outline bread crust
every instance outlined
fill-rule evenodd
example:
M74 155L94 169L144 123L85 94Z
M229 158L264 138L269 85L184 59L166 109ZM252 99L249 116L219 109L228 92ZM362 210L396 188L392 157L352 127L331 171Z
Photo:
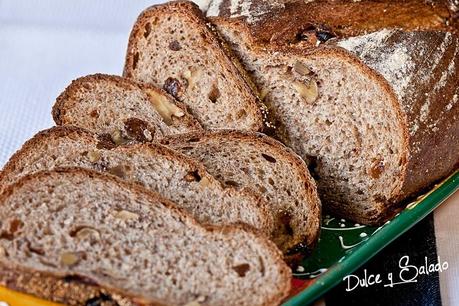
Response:
M72 305L80 305L86 303L89 299L102 295L107 295L119 305L149 305L156 306L169 305L165 301L147 300L141 297L132 295L118 288L114 288L103 284L98 284L89 278L76 275L56 274L9 265L1 258L0 263L0 284L11 289L31 294L41 298ZM210 234L216 232L228 235L239 231L250 232L264 247L271 254L279 268L281 277L280 290L269 299L263 306L279 304L289 294L291 283L291 271L283 261L281 253L272 242L255 232L250 226L201 226L185 211L170 201L136 183L128 182L117 177L78 167L56 168L50 171L43 171L27 175L5 189L0 195L0 203L4 203L6 198L10 196L23 185L30 181L44 179L53 175L66 174L70 176L81 176L87 179L97 179L110 182L118 186L118 188L131 190L132 193L145 195L151 204L161 205L178 215L185 224L199 229Z
M183 143L188 143L192 140L197 139L204 142L210 139L231 139L243 141L247 141L257 143L261 142L269 146L279 155L283 157L291 166L295 168L298 174L302 177L302 181L306 183L303 193L308 199L311 205L308 220L308 224L313 226L309 232L305 232L301 239L292 245L286 253L289 257L293 259L295 254L303 252L311 252L317 244L320 235L321 217L321 213L322 207L317 192L317 188L314 180L311 176L305 162L295 153L289 148L278 141L261 133L230 130L213 130L208 132L196 132L178 135L162 139L161 143L168 145Z
M228 1L223 1L220 7L220 15L225 17L210 17L212 22L219 26L237 28L255 48L250 51L260 54L274 50L293 55L304 54L308 56L332 51L335 57L343 58L335 45L336 38L323 43L318 47L298 39L298 35L307 30L312 31L322 30L331 33L341 41L359 35L388 28L400 28L399 35L394 35L379 45L381 54L390 46L403 45L405 36L413 34L418 36L419 42L430 47L432 51L447 41L437 38L445 35L453 41L450 46L444 52L437 70L430 72L428 63L423 57L415 60L417 76L410 81L409 87L419 89L400 98L394 89L394 85L387 80L378 69L369 68L365 57L375 55L366 50L364 56L346 51L347 55L367 76L378 81L390 99L391 107L397 110L400 123L399 130L403 132L405 140L405 153L399 178L402 183L390 199L378 199L371 214L364 216L348 211L341 211L338 203L332 203L327 207L334 213L367 224L377 225L384 222L398 211L408 199L421 192L436 182L446 177L459 167L459 106L451 102L458 94L456 90L459 86L459 65L451 66L448 72L447 63L456 57L459 39L457 19L445 2L441 1L433 5L419 1L351 1L339 0L337 1L317 1L309 3L294 1L266 9L266 1L254 1L249 9L249 17L229 18ZM440 92L431 94L432 87L444 76L448 77ZM263 9L267 12L254 20L250 18ZM424 74L429 75L429 81L422 83L419 77ZM420 120L425 115L425 107L430 108L426 119ZM411 53L418 54L422 50L416 49ZM417 133L410 132L417 128Z
M158 143L148 143L138 144L134 143L129 145L121 146L114 148L113 150L123 151L150 152L155 156L161 156L175 163L180 162L189 166L193 171L197 171L201 177L206 177L209 181L222 187L222 191L229 197L237 193L250 200L257 209L262 220L262 231L264 235L270 235L274 228L273 217L268 207L268 203L259 195L253 193L249 190L236 190L233 186L223 187L220 182L210 175L204 165L193 159ZM28 159L29 154L35 150L39 144L46 143L48 139L67 138L75 138L79 141L85 141L90 145L96 147L97 143L101 141L96 134L81 128L73 126L57 126L37 133L34 137L27 141L8 161L3 169L0 173L0 192L7 187L7 180L16 170L20 166L20 162Z
M77 95L80 89L85 87L85 84L89 83L108 82L127 90L139 90L145 93L147 97L147 91L153 91L160 95L165 97L173 104L182 110L185 114L181 119L181 124L188 127L191 130L200 130L203 128L200 124L191 114L186 104L178 101L163 90L149 84L140 83L123 77L98 73L98 74L89 75L81 77L72 81L70 85L60 94L52 108L52 115L53 119L57 125L67 125L73 123L65 117L65 113L68 108L73 106L77 102L75 98Z
M172 13L179 14L187 18L194 25L201 28L203 41L206 41L210 48L216 52L220 65L228 70L240 92L244 93L247 106L245 110L250 113L252 118L256 118L256 120L250 128L250 130L261 131L265 129L268 123L264 121L267 110L258 98L257 93L253 91L254 88L247 73L240 69L240 64L234 56L230 53L226 53L228 50L224 41L219 38L211 24L210 25L197 5L189 1L172 1L165 4L153 5L143 11L137 19L134 25L129 38L124 67L123 74L126 78L134 78L133 73L134 60L137 49L137 42L141 39L143 30L146 23L151 20L154 16L171 14Z

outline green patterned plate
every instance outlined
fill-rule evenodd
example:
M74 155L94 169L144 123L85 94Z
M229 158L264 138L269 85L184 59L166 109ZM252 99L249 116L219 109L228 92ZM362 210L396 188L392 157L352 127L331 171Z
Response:
M313 302L342 281L345 276L351 274L390 243L429 214L459 188L459 170L457 172L441 183L435 186L431 191L412 202L397 216L380 227L369 227L326 215L323 217L322 230L318 246L310 257L305 258L294 272L293 288L291 298L285 302L282 306L303 306Z

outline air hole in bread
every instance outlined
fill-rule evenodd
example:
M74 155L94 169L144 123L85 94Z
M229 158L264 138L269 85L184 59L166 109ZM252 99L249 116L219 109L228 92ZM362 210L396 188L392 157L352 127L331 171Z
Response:
M199 138L190 138L188 141L192 143L197 142L199 142Z
M181 46L179 42L177 40L173 40L173 41L169 43L168 48L173 51L177 51L181 50Z
M132 69L134 70L136 69L140 54L138 53L140 52L136 52L133 57Z
M202 178L198 171L199 170L194 170L196 171L192 171L186 174L184 178L186 182L191 182L195 181L196 182L200 182Z
M283 232L284 232L289 235L293 235L293 231L294 232L290 224L292 217L290 213L286 211L285 211L281 213L279 217L280 224L282 224L283 228Z
M248 264L239 264L241 265L234 266L233 269L239 276L240 277L245 277L245 276L250 269L250 265Z
M220 92L218 88L215 84L213 84L210 91L208 95L209 100L213 103L216 103L218 98L220 97Z
M380 177L383 172L384 172L385 168L384 160L380 159L375 159L369 171L369 174L372 178L377 179Z
M246 117L247 115L247 114L246 110L242 109L238 111L236 115L237 120L238 119L242 119Z
M93 109L89 114L90 117L98 119L97 118L99 117L99 113L97 109Z
M264 159L271 163L276 163L276 159L273 157L269 155L263 153L261 154Z
M232 180L227 180L226 182L225 180L225 185L236 187L239 187L239 183Z
M146 23L145 25L145 29L144 34L143 34L145 38L149 38L148 37L151 32L151 25L150 23Z

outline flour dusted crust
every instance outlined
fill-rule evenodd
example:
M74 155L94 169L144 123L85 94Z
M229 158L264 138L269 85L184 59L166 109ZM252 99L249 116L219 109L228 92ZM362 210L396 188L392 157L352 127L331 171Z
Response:
M397 96L403 110L406 115L410 142L407 172L401 194L407 195L417 192L426 187L432 182L447 175L456 167L458 162L459 133L459 39L457 35L451 32L435 31L425 31L407 32L399 30L384 29L370 34L342 39L337 44L357 55L363 62L383 76L391 85Z

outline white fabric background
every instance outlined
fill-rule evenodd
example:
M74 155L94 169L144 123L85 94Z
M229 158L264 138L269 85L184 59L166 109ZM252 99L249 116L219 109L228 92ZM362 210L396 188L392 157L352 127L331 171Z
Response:
M142 9L159 1L135 0L83 0L73 1L51 0L0 0L0 165L4 164L10 155L19 148L22 143L38 131L53 125L50 113L55 99L71 80L84 75L99 72L114 74L121 74L129 32L136 17ZM443 305L459 305L459 237L459 192L437 211L435 217L439 255L450 263L450 269L440 275Z

